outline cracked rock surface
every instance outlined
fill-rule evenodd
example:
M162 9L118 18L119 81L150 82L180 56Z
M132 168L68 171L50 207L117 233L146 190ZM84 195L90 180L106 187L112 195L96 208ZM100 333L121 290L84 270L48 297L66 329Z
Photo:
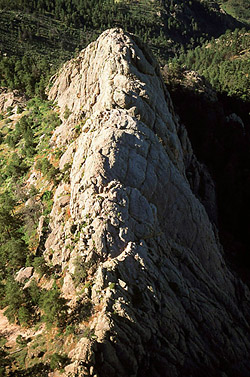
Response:
M76 58L65 64L53 81L49 94L51 100L57 101L63 122L53 135L53 143L66 149L59 166L71 161L70 184L65 194L65 184L60 184L55 195L50 225L51 232L45 243L47 253L53 248L52 263L61 265L65 273L63 289L66 298L72 296L73 288L71 276L74 272L74 260L79 255L87 262L94 260L97 267L92 271L90 294L95 310L89 324L92 336L80 338L70 354L72 363L65 368L64 376L129 377L189 377L193 376L244 377L250 376L249 291L239 279L231 273L225 262L213 220L216 205L213 182L206 169L195 157L184 126L180 125L174 112L171 100L160 76L158 67L151 55L137 39L119 29L113 29L105 32ZM71 248L67 247L70 230L73 226L80 232L79 238ZM204 181L206 197L201 199L198 194L200 181ZM62 222L66 209L70 210L70 220ZM80 136L76 136L76 127L80 124ZM65 110L71 115L64 119Z

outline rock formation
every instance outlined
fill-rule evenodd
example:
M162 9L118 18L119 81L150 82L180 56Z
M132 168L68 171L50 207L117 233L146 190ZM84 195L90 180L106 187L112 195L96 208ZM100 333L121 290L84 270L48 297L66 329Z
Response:
M80 257L88 268L84 295L92 301L93 309L88 325L88 335L81 336L69 355L72 361L66 368L64 376L129 377L189 377L193 376L248 377L250 372L249 291L239 279L231 273L225 262L214 222L216 203L213 182L204 166L199 163L194 155L185 128L179 124L169 95L162 81L157 64L145 47L135 38L119 29L113 29L105 32L74 59L67 63L52 80L48 98L57 102L63 122L53 135L52 144L65 150L60 162L60 169L71 163L70 184L60 183L55 195L50 224L50 232L45 243L45 258L62 268L64 279L62 290L73 306L76 296L72 278ZM201 182L203 186L203 195L199 194Z
M18 90L10 91L6 88L0 88L0 113L5 112L7 112L11 107L12 112L15 113L17 112L18 106L25 107L27 100L24 95L17 91Z

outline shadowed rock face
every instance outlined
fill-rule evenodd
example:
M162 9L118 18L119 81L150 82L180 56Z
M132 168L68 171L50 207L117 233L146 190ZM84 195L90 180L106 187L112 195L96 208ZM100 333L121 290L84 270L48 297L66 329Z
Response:
M74 270L74 260L78 254L86 261L95 261L97 267L91 271L92 288L89 293L94 307L94 313L89 323L92 336L81 338L70 354L72 362L66 369L65 376L136 377L165 377L216 376L220 377L249 376L250 365L249 358L249 292L239 279L231 274L224 261L222 249L218 241L215 227L210 220L216 217L216 205L213 182L205 168L195 159L185 128L179 125L169 96L164 86L156 63L140 42L119 29L112 29L105 32L93 43L80 53L79 57L66 64L54 79L49 98L58 102L62 116L67 111L70 115L57 130L54 136L54 143L67 149L60 162L61 168L72 159L69 205L71 218L64 224L58 210L62 205L63 184L58 187L52 212L51 231L45 246L54 250L52 262L61 265L65 273L63 289L66 296L71 291L70 275ZM64 241L72 224L81 234L70 253ZM81 121L81 135L75 139L75 125ZM203 187L203 197L198 195L201 183ZM187 169L192 176L187 179L186 174Z

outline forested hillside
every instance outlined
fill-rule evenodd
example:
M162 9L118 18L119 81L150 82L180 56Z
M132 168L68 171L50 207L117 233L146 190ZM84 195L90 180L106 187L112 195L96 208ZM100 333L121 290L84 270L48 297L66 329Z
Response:
M230 96L234 96L250 102L250 33L244 29L237 29L233 32L228 31L218 39L213 38L201 47L197 47L193 50L189 50L187 53L180 56L179 62L188 68L196 71L205 77L218 92L225 93Z
M61 181L67 183L69 165L61 173L58 168L58 161L64 151L57 149L51 154L49 140L53 131L61 122L51 102L33 99L27 103L22 100L19 105L9 107L0 116L0 310L5 308L4 313L10 322L20 325L23 329L37 325L39 329L43 321L48 329L54 326L65 330L69 321L72 326L74 321L66 315L67 306L65 299L60 296L60 292L56 284L56 268L46 264L41 251L44 236L48 231L49 217L53 203L52 199L56 185ZM59 353L60 345L56 340L49 347L48 362L41 363L41 357L44 353L46 340L44 336L33 343L34 354L31 358L27 356L27 343L32 340L19 335L16 341L17 351L9 354L9 348L5 346L6 338L0 332L0 376L48 376L48 372L58 367L62 368L67 361L67 357ZM15 279L16 273L25 266L29 266L31 271L35 270L38 278L32 281L28 288L24 289L23 280ZM49 276L55 281L50 290L40 288L36 282L43 276ZM26 183L34 171L34 165L39 178L35 185ZM40 234L37 230L41 217L42 223ZM40 357L35 354L39 349ZM68 328L67 336L72 331ZM29 359L29 366L25 363Z
M19 89L26 92L30 96L35 95L44 96L44 90L49 78L62 63L73 56L75 50L80 50L97 37L101 32L110 27L119 26L139 36L153 51L158 58L161 64L165 64L169 57L184 52L187 47L191 48L196 46L212 37L217 37L228 29L244 26L231 17L222 13L216 3L193 1L183 2L179 0L163 1L157 1L153 3L149 0L137 1L119 1L109 0L99 1L85 0L29 1L24 0L12 1L0 0L0 27L1 31L0 44L0 85Z
M223 10L237 19L248 24L250 24L250 4L248 0L220 0L216 1L218 2Z

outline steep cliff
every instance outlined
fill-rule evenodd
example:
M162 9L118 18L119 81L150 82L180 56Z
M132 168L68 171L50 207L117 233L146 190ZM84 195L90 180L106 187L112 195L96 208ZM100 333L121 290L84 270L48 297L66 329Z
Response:
M237 277L232 274L225 263L213 220L216 216L216 204L213 183L205 167L198 163L193 153L185 128L178 123L169 95L164 86L157 65L151 55L139 41L119 29L113 29L105 32L74 59L66 64L51 82L49 98L58 104L63 122L53 135L52 146L64 148L65 152L60 161L60 169L70 164L70 184L60 183L55 195L50 224L50 232L45 243L45 258L62 269L64 278L62 291L74 309L77 295L83 306L89 300L92 306L92 316L87 320L88 334L78 336L78 341L69 354L71 362L65 369L65 376L168 376L249 376L249 291ZM82 270L86 271L77 288L72 282Z

